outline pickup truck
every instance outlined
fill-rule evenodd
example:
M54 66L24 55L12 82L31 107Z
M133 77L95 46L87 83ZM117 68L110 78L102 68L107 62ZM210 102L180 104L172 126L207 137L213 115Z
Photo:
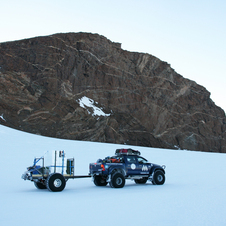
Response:
M89 170L90 170L90 174L93 179L94 184L97 186L105 186L109 183L112 188L120 188L124 187L125 183L125 179L130 179L134 180L136 184L145 184L149 180L155 185L161 185L165 183L165 165L161 166L156 164L150 163L144 158L140 156L140 152L132 149L116 149L115 156L109 157L104 158L106 159L98 159L96 163L90 163Z

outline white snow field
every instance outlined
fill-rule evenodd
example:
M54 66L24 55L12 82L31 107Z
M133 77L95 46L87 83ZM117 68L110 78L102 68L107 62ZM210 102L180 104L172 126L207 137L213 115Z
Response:
M215 226L226 225L226 154L161 149L89 142L73 141L49 138L18 131L0 125L1 156L0 161L1 176L0 185L0 226L28 226L44 225L52 226L65 225L91 226L104 225L111 226L115 225L119 226L123 225L136 226L144 225L200 226L204 225ZM154 185L150 182L144 185L138 185L128 179L124 188L114 189L109 186L103 187L96 187L90 178L68 180L66 187L62 192L51 192L47 190L37 190L33 182L21 180L21 176L28 166L32 166L34 157L41 157L46 151L59 150L64 150L67 157L75 157L76 161L75 175L87 175L89 170L89 163L110 155L114 155L115 149L129 147L141 151L141 155L153 163L166 165L166 183L161 186Z

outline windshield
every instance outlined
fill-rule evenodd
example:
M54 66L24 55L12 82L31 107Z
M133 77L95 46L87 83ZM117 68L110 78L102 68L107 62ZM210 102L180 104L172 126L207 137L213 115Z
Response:
M143 164L148 163L148 159L147 161L146 159L142 157L138 157L138 159L137 157L138 163Z

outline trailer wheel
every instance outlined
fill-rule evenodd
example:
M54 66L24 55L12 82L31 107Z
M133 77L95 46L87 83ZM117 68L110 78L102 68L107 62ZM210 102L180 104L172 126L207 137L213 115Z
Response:
M110 182L110 186L113 188L123 188L125 184L125 176L124 178L123 174L115 172L117 173L113 174Z
M136 179L134 180L136 184L145 184L147 181L149 179L144 177L140 179Z
M34 182L35 187L38 189L47 189L46 185L40 182Z
M49 191L55 192L59 192L63 190L64 190L64 189L66 185L66 181L63 175L58 173L54 173L49 175L46 181L46 185Z
M165 174L160 170L156 170L154 173L153 177L152 182L154 185L163 185L165 181Z
M106 179L100 176L94 176L94 184L97 186L105 186L109 183L105 181L107 180Z

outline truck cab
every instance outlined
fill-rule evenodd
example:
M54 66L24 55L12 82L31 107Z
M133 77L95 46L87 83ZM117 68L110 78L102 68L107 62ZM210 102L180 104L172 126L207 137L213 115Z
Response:
M122 157L124 160L125 164L125 168L127 176L134 175L148 175L151 167L151 164L144 158L139 156L133 155L122 155Z

